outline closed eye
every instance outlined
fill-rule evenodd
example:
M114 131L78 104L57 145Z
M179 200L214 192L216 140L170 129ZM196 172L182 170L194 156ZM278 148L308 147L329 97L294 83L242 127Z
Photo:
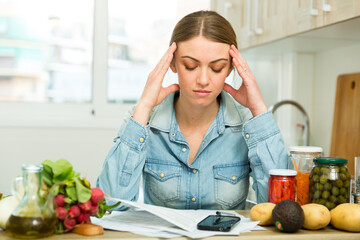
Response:
M220 73L221 72L223 68L217 69L212 68L212 71L216 73Z
M185 69L191 71L196 69L197 67L198 66L192 67L185 66Z

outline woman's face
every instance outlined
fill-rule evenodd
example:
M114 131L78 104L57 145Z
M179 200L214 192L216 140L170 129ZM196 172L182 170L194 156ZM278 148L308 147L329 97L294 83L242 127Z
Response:
M170 65L173 72L178 73L179 84L181 91L181 96L185 97L194 104L206 106L214 102L223 88L226 77L231 73L231 61L229 53L230 45L222 43L211 41L203 37L199 36L186 41L177 43L177 49L175 53L175 61Z

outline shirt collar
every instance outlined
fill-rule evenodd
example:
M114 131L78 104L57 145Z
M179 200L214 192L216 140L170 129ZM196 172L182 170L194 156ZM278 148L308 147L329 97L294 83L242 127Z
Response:
M221 95L220 106L219 111L216 117L217 129L219 134L225 130L225 126L237 126L243 124L249 116L249 110L241 105L235 102L233 98L229 94L222 90ZM154 108L150 117L149 124L150 128L155 128L161 131L169 132L172 127L172 122L176 121L174 111L174 99L177 93L178 92L174 92L169 95L163 102Z

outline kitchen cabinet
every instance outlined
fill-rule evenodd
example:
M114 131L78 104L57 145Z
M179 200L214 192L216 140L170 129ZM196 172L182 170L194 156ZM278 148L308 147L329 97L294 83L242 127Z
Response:
M212 4L211 8L215 10L220 14L226 18L232 25L236 33L238 42L238 47L241 48L252 45L251 41L253 40L253 33L251 28L250 19L250 9L251 11L250 1L246 0L215 0L211 2Z
M299 0L295 1L288 1L288 9L289 9L287 17L287 35L291 35L315 29L316 28L322 27L339 22L359 16L360 16L360 2L357 0L350 0L346 1L338 0Z
M271 1L265 0L213 0L211 7L227 19L232 25L237 35L239 49L242 49L277 39L286 35L286 28L285 24L287 22L282 20L286 18L286 12L287 0L275 0Z
M340 0L293 0L289 1L285 0L212 0L211 8L217 11L230 21L234 28L238 37L238 43L239 49L244 49L249 48L283 38L329 25L360 16L360 1L356 0L350 0L346 1Z
M265 0L257 0L257 4L253 7L258 9L252 13L255 15L251 18L259 22L258 28L263 29L256 36L255 45L259 44L274 40L278 38L284 37L287 33L286 32L286 26L287 20L286 20L288 9L288 5L287 7L289 1L283 0L277 0L273 1Z
M356 17L360 16L360 1L356 0L349 0L345 1L341 0L329 0L327 1L322 1L324 2L328 2L328 3L330 10L329 12L324 12L323 19L323 24L324 26L342 21ZM323 8L325 7L327 6L323 6Z
M287 22L286 29L287 35L291 35L313 29L320 27L324 24L323 18L324 14L324 11L322 11L322 2L318 0L297 0L295 1L288 1L288 11L286 17Z

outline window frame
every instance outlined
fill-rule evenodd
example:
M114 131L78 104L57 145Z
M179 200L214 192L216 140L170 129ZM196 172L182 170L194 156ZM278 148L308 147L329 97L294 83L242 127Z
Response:
M108 28L103 26L108 26L108 0L94 0L93 48L92 77L92 100L88 103L54 103L48 102L44 103L32 102L0 102L0 128L9 127L41 127L48 128L55 127L78 128L115 128L119 127L120 122L132 104L120 103L109 103L107 100L107 94L108 50Z

